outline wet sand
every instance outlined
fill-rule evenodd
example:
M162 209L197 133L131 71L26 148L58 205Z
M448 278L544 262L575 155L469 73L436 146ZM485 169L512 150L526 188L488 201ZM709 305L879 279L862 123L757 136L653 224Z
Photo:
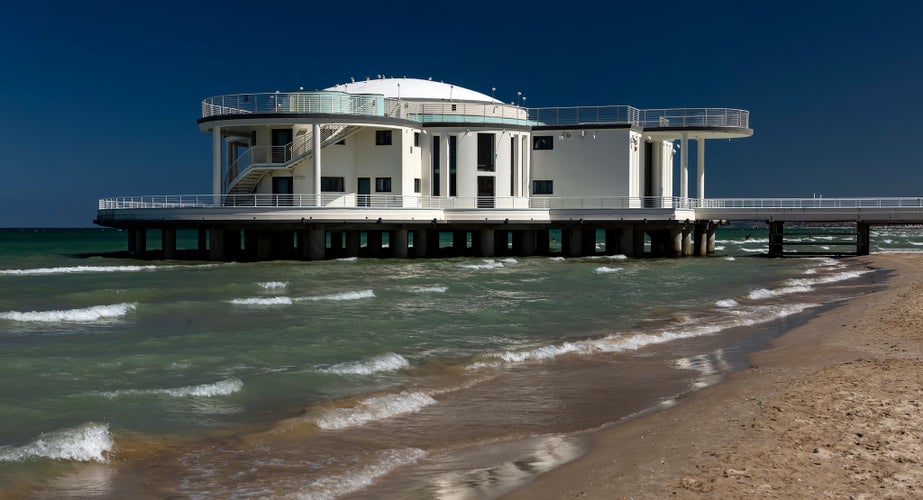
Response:
M732 374L727 382L703 389L682 404L594 434L590 453L537 477L534 481L504 497L513 499L588 498L742 498L755 496L784 497L913 497L923 495L923 265L923 255L902 254L857 258L871 267L889 270L887 286L824 312L772 342L774 347L751 356L751 368Z

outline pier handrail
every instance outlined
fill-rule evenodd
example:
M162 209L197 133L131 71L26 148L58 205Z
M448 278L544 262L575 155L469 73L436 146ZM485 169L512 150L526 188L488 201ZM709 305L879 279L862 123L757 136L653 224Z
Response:
M710 127L735 128L749 128L749 111L737 109L723 108L671 108L669 109L645 109L640 111L640 125L644 127L670 127L687 128Z
M844 209L867 208L923 208L923 197L829 197L812 197L810 198L726 198L704 199L691 199L692 205L696 208L744 208L759 209L782 208L809 209Z

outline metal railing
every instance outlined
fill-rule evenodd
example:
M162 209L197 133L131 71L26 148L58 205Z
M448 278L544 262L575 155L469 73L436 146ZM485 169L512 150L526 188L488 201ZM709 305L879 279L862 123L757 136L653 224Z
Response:
M695 208L738 209L736 208L765 209L846 209L869 208L923 208L923 197L873 197L833 198L814 197L810 198L735 198L713 199L690 199Z
M533 108L528 110L530 120L536 125L558 126L563 125L606 124L626 124L639 125L640 110L631 106L623 105L615 105L613 106L589 106L567 107Z
M548 197L544 196L530 197L437 197L414 195L405 195L338 193L323 193L319 195L311 194L284 194L164 195L119 197L99 199L99 210L182 208L272 207L297 208L411 208L434 209L554 209L687 209L692 208L694 200L675 197L638 197L616 196L581 197Z
M649 109L641 110L640 117L640 125L644 127L682 127L687 128L710 127L745 128L749 128L749 112L745 110L722 108L676 108L672 109Z

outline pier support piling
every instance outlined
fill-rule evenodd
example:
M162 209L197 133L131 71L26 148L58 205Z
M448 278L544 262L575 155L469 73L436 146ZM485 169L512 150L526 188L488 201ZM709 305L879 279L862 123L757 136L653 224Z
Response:
M780 221L770 221L769 224L770 231L769 238L769 246L768 257L782 257L784 250L783 246L784 236L784 222Z
M870 254L870 224L859 221L857 223L857 239L856 254L860 256L866 256Z
M408 257L408 230L404 229L397 229L390 232L389 237L389 245L391 252L391 256L394 258L399 258L403 259Z
M162 249L165 259L175 259L177 250L176 243L176 228L162 228Z

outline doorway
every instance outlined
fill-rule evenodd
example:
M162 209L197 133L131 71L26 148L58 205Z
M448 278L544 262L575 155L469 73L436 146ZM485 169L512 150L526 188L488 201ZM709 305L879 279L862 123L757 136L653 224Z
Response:
M357 206L362 207L366 207L370 206L370 197L371 191L370 178L358 178L357 187Z
M277 206L293 206L293 177L272 177L272 192L276 200Z
M478 188L477 203L477 208L494 208L495 185L493 176L478 176L477 179Z
M271 140L272 138L272 163L285 163L289 158L288 151L288 145L292 143L292 129L272 129Z

